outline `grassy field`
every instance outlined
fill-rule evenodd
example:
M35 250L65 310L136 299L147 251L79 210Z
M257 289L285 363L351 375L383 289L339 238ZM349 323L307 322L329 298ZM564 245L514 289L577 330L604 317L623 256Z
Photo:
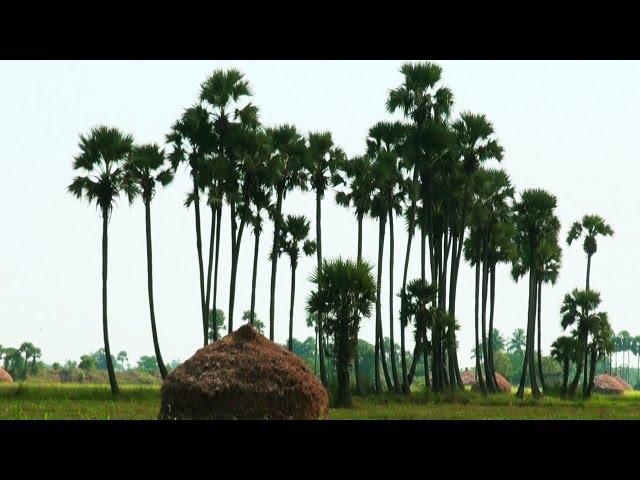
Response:
M640 419L640 392L635 391L620 397L595 395L590 401L566 401L553 397L537 400L530 398L520 401L511 395L498 395L486 398L468 391L453 398L427 398L419 393L407 398L385 396L377 398L354 399L354 407L349 409L331 409L330 419L401 419L405 420L430 419ZM16 384L0 386L0 419L84 419L88 420L131 419L155 419L159 409L159 386L123 385L122 393L114 399L106 385L70 384Z

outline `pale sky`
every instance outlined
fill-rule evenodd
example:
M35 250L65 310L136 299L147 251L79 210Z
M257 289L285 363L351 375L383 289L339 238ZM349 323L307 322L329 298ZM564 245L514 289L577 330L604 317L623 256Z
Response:
M44 362L65 361L102 347L101 312L101 222L96 208L67 194L79 134L101 123L132 133L137 142L161 142L180 112L196 100L201 82L216 68L236 67L245 73L252 86L263 124L293 123L303 132L328 129L348 155L363 153L368 127L389 117L384 108L387 91L402 82L399 61L0 61L0 226L0 344L12 347L29 340L42 349ZM615 229L615 237L601 240L592 265L592 288L600 290L614 330L640 334L633 300L640 287L638 279L640 225L636 220L638 208L637 113L640 109L640 63L604 61L441 61L444 84L453 89L457 110L486 113L505 149L504 165L518 191L532 186L547 189L557 196L562 239L571 223L586 213L601 214ZM201 325L193 211L181 205L189 186L189 174L181 169L174 183L158 193L152 207L156 314L164 360L187 359L201 344ZM121 198L109 226L109 327L112 352L127 351L132 362L142 355L153 354L147 299L144 214L141 204L131 207ZM543 351L561 332L558 312L563 295L575 287L584 288L586 260L581 243L568 247L563 243L563 264L557 285L542 290ZM327 259L338 255L356 257L356 226L352 212L335 205L332 192L323 202L323 254ZM505 335L526 324L527 282L513 283L507 266L498 269L495 326ZM461 366L471 365L470 352L473 345L473 271L464 264L458 281L458 311ZM298 272L294 335L301 340L314 333L305 326L305 302L316 257L302 259ZM243 239L236 298L236 326L243 311L249 308L253 241L250 232ZM268 322L270 267L267 258L272 228L269 224L261 241L256 308L258 317ZM290 274L286 257L279 263L276 314L276 340L284 344L287 334ZM218 305L227 313L230 263L229 214L224 208ZM294 193L284 202L285 213L306 214L314 222L314 196ZM400 289L406 239L403 222L396 221L395 285ZM377 255L377 226L369 219L364 229L364 257L374 262ZM388 335L388 243L387 239L382 290L383 331ZM374 319L364 321L360 336L373 343ZM419 275L419 250L413 249L409 278ZM203 225L207 245L210 217L205 214Z

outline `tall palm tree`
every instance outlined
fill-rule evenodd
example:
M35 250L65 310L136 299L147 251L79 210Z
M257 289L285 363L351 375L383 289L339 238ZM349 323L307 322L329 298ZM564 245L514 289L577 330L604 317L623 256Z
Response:
M338 385L337 406L351 406L351 400L349 385L349 365L353 357L353 352L357 346L355 342L355 332L359 329L361 318L370 318L372 305L375 301L376 283L371 272L372 266L366 262L356 262L349 260L338 259L333 261L324 261L321 269L316 269L310 280L318 286L309 296L307 306L309 313L321 315L326 319L322 325L326 334L333 338L336 362Z
M230 207L231 234L232 240L232 269L230 283L230 292L228 316L229 322L229 333L233 332L233 326L236 278L240 244L244 225L247 221L246 215L241 222L240 228L237 223L237 204L240 200L238 192L240 187L237 169L238 154L234 151L237 146L238 137L235 133L241 128L241 124L252 127L257 126L257 108L248 99L252 94L250 86L243 73L236 69L223 70L219 69L214 71L201 85L200 99L210 116L217 139L216 151L228 164L227 174L222 181L224 192ZM213 308L216 309L216 291L217 283L214 277L214 293ZM221 216L221 202L216 213L216 219ZM219 238L220 221L217 221L216 237Z
M569 245L580 237L584 233L583 249L587 255L586 289L589 289L590 281L590 276L591 258L597 251L597 236L612 236L614 233L612 228L598 215L585 215L580 222L574 222L569 231L567 237L567 244Z
M527 189L522 192L519 200L514 205L514 223L516 227L515 243L517 247L519 260L529 267L529 301L527 327L527 342L520 384L518 390L518 397L523 398L527 372L529 370L532 394L536 397L541 396L534 364L535 314L537 297L536 293L539 251L541 246L546 240L556 237L560 227L560 223L554 212L557 204L556 197L546 191L538 189Z
M316 202L316 222L317 268L320 273L322 269L322 238L321 207L323 198L332 181L332 177L343 162L345 157L344 153L339 147L335 146L330 132L310 132L308 136L309 178L311 189L315 192ZM324 386L328 385L325 361L324 342L323 314L317 314L319 337L319 359L321 380ZM322 288L322 284L318 283L318 288ZM320 274L319 279L325 278Z
M282 125L268 130L272 141L272 147L275 154L274 161L276 162L274 187L276 195L276 202L270 210L274 228L271 258L270 301L269 326L269 337L273 342L274 336L275 314L275 296L277 269L277 263L279 256L277 245L277 240L280 236L282 221L282 206L287 193L295 189L306 191L308 186L308 174L310 167L304 138L299 134L293 125Z
M180 118L175 122L166 138L167 143L171 144L172 150L168 156L174 171L182 164L188 164L192 181L192 190L188 194L184 203L186 207L193 205L195 213L196 247L199 271L201 317L203 330L204 344L208 344L208 314L206 308L205 281L202 248L202 240L200 206L200 195L206 185L205 163L209 154L214 151L216 141L213 135L213 127L209 120L208 112L201 105L196 105L185 110Z
M151 230L151 203L155 194L157 183L164 187L174 179L173 171L166 164L165 151L155 144L147 144L139 146L133 146L124 166L123 187L131 204L137 196L141 196L145 209L145 227L147 262L147 281L149 308L154 349L159 370L163 379L167 377L167 370L162 358L157 332L155 314L153 290L153 268Z
M391 373L391 381L387 372L383 332L382 327L381 301L380 297L383 253L386 221L389 221L390 245L389 263L390 293L389 305L390 309L389 331L390 344L395 345L394 334L393 301L394 294L393 283L394 235L393 222L394 214L401 213L406 190L405 186L405 180L402 173L398 148L405 136L405 127L399 123L378 122L369 131L367 142L367 154L373 158L373 163L372 167L374 179L375 189L371 210L372 214L379 219L379 237L378 276L377 283L378 291L376 305L377 341L388 389L400 393L401 389L396 362L396 356L390 353Z
M108 230L108 225L114 204L120 193L123 173L122 165L131 150L133 143L133 136L125 134L114 128L100 126L92 129L88 136L81 135L79 144L80 154L75 157L73 164L74 170L80 170L85 174L76 176L68 187L68 191L77 198L85 198L90 202L95 202L100 210L103 222L102 245L102 311L104 344L110 387L113 394L117 394L119 390L111 355L108 334L107 299Z
M302 247L302 251L305 256L310 256L314 254L316 250L316 245L315 241L307 239L310 229L310 221L304 216L296 216L288 215L280 227L279 236L276 240L276 254L285 253L290 259L291 274L290 307L289 314L289 330L288 347L290 351L293 351L293 317L295 297L296 271Z
M348 184L348 191L341 190L336 192L336 204L346 207L353 206L356 215L358 236L357 241L357 262L362 261L362 247L363 243L362 230L364 217L371 213L372 198L375 188L375 180L372 169L372 164L370 156L365 155L355 157L348 161L343 162L341 175L336 176L339 184ZM359 396L364 394L361 376L359 369L359 356L356 348L354 356L354 368L356 383L356 391ZM402 350L403 378L406 378L406 363L404 359L404 336L403 334ZM357 342L357 331L356 333L356 344Z

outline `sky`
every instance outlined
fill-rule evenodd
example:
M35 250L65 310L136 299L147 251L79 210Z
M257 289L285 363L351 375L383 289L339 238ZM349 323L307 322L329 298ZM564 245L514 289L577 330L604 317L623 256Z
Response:
M201 82L215 69L236 67L247 75L264 125L293 124L302 132L328 130L349 156L363 153L367 131L375 122L391 118L384 108L388 91L401 83L400 61L2 61L0 69L0 345L16 346L27 340L42 348L44 362L63 362L102 347L101 306L101 223L97 209L72 197L66 190L73 176L72 159L78 152L78 135L102 123L132 134L137 142L162 142L171 125L197 98ZM636 270L640 264L638 209L637 113L640 109L640 63L604 61L437 61L443 68L443 84L454 90L455 110L487 114L506 153L502 164L519 192L526 188L545 188L557 196L562 240L572 222L589 213L601 214L612 226L616 236L600 240L591 271L591 288L600 290L614 330L640 334L633 300L640 287ZM188 171L180 169L173 184L158 192L152 206L156 314L160 344L165 361L188 359L201 345L201 324L193 210L182 206L189 184ZM144 212L142 206L120 199L109 226L109 327L112 352L127 351L132 362L142 355L153 354L146 285ZM563 296L575 287L584 288L586 261L581 242L568 247L563 240L563 263L557 285L542 288L542 340L544 352L561 332L559 310ZM336 205L331 192L323 202L323 257L356 256L356 225L353 212ZM495 326L505 335L526 324L527 281L513 282L505 265L497 271ZM462 266L458 285L459 355L461 366L472 366L474 275L468 264ZM302 259L297 272L294 337L302 339L314 334L305 324L305 302L316 257ZM253 237L243 236L235 308L236 325L250 303ZM272 239L270 224L261 239L256 304L257 316L268 324L270 267L267 257ZM290 273L286 257L279 262L276 296L276 341L284 343L287 339ZM224 208L220 252L219 306L227 313L230 263L229 211ZM293 192L284 203L284 213L306 214L314 222L314 196ZM401 285L406 235L401 221L396 222L394 285ZM377 256L377 226L371 219L365 222L363 256L375 263ZM385 245L382 293L383 329L388 336L388 240ZM362 321L361 338L374 342L374 319ZM411 257L409 279L419 276L419 251ZM207 246L210 216L203 215L204 242Z

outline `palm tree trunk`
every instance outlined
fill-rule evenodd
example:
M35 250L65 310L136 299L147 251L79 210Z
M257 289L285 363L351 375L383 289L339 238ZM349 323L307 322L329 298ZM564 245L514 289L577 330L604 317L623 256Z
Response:
M480 388L483 395L487 395L487 390L482 373L480 359L481 352L479 338L479 305L480 283L480 267L481 263L479 255L480 249L480 241L478 241L478 256L475 267L475 306L474 310L475 314L475 352L476 376L480 385Z
M488 392L492 393L496 391L493 381L493 377L489 365L488 353L487 349L488 345L488 340L486 328L487 298L488 300L488 261L485 254L482 264L482 293L481 318L482 340L482 349L483 365L485 376L485 380ZM486 243L484 248L487 248Z
M253 261L252 282L251 292L250 315L250 322L252 326L254 326L255 320L255 301L256 285L258 264L259 248L260 233L258 229L258 231L254 231L255 240L254 245L254 257Z
M561 395L564 399L565 395L566 397L567 391L569 372L569 360L566 356L563 362L563 380L561 390Z
M112 394L119 394L119 388L111 356L108 333L107 306L107 282L108 250L108 211L104 208L102 213L103 219L102 255L102 299L103 321L103 333L106 359L109 381Z
M381 214L379 221L379 245L378 254L377 277L376 313L376 333L378 341L378 345L379 353L386 384L388 391L393 391L394 387L389 374L386 360L383 331L382 329L381 306L381 291L383 259L384 240L385 234L385 216Z
M529 274L530 278L530 287L529 294L531 305L529 316L530 337L528 339L530 345L529 350L529 365L530 377L532 394L535 398L542 396L538 386L537 377L534 360L535 340L535 326L536 314L537 292L537 285L535 273L537 271L537 267L533 253L531 256L533 259Z
M410 391L407 371L406 358L405 331L406 326L401 325L400 333L401 337L401 362L402 384L402 390L405 395L408 395ZM410 222L407 243L405 258L403 275L402 292L405 292L406 288L407 279L409 262L412 240L414 232L413 217L411 217Z
M530 357L532 357L532 340L531 321L533 305L532 301L533 277L531 273L532 269L530 269L528 295L528 304L527 325L525 349L521 377L517 394L518 398L523 398L526 382L527 371L529 371L531 379L532 390L533 392L533 385L535 374L535 369L531 369L530 361Z
M217 322L217 296L218 276L219 254L220 239L221 223L222 207L220 204L217 208L216 231L215 263L214 270L213 295L213 302L212 309L214 313L214 340L219 340L219 328Z
M198 259L201 303L201 308L204 343L205 346L208 342L208 316L205 310L206 306L203 259L202 251L201 230L200 208L199 201L199 193L195 178L194 179L194 202L195 218L196 238L196 242Z
M276 212L274 223L274 229L272 253L271 266L270 295L269 327L269 337L272 342L274 339L275 307L275 295L278 257L277 252L277 240L280 234L280 223L283 195L281 190L277 191Z
M338 407L349 407L352 403L349 385L349 365L350 361L349 354L348 340L346 332L341 332L340 337L344 337L336 342L337 354L337 362L336 368L338 388L337 403L336 401Z
M457 283L460 260L462 257L462 249L464 237L464 230L463 228L461 235L454 237L453 251L451 269L449 293L449 314L455 318L455 310ZM452 348L450 355L450 361L452 361L454 365L454 371L457 385L460 390L466 389L462 380L458 362L457 348ZM457 345L456 337L456 333L454 330L452 339L453 345Z
M211 205L211 226L209 246L208 266L206 284L205 311L207 315L207 340L204 345L206 346L208 342L209 332L210 327L209 322L209 317L211 294L212 272L213 268L214 250L216 223L216 210L215 206ZM214 316L214 324L216 324L215 315Z
M163 361L159 345L156 325L153 290L152 254L151 225L150 202L145 200L145 216L147 257L148 287L148 293L150 316L154 349L156 358L161 376L164 381L167 375L166 367Z
M407 378L408 384L409 389L414 378L416 367L417 369L417 364L422 354L423 349L421 344L419 342L414 345L414 349L413 354L411 365L408 372Z
M538 280L537 287L537 344L538 350L537 354L538 366L538 371L540 378L540 384L544 392L546 389L546 383L545 383L542 365L541 337L541 298L542 282Z
M235 207L232 203L231 207L232 229L231 227L232 244L232 260L229 295L229 309L228 313L229 319L229 333L233 333L233 324L237 271L241 241L246 220L242 219L238 228L235 216Z
M292 262L291 269L291 280L290 299L289 322L289 330L288 347L290 351L293 351L293 317L294 307L295 293L296 271L296 264Z
M322 267L322 248L321 225L321 193L318 189L316 192L316 222L317 266L318 274L320 274ZM325 364L324 347L323 342L322 315L318 314L317 318L319 343L318 347L319 353L320 375L322 384L326 387L328 386L327 376Z
M356 394L360 396L364 396L364 392L359 365L358 338L358 332L356 329L355 336L355 344L356 346L354 354L354 370L356 385ZM357 261L359 264L362 260L362 237L363 217L363 213L358 213L357 217L358 229Z
M401 391L401 386L399 381L396 361L394 331L394 313L393 309L394 291L393 284L394 262L394 234L393 211L391 208L388 213L389 219L390 246L389 249L389 314L390 336L391 351L389 353L391 361L391 367L395 392L399 394Z
M495 293L496 267L494 262L490 267L490 277L489 310L490 308L489 321L488 346L488 357L489 361L488 363L491 370L491 375L493 383L497 391L499 392L494 360L494 323L495 301Z

